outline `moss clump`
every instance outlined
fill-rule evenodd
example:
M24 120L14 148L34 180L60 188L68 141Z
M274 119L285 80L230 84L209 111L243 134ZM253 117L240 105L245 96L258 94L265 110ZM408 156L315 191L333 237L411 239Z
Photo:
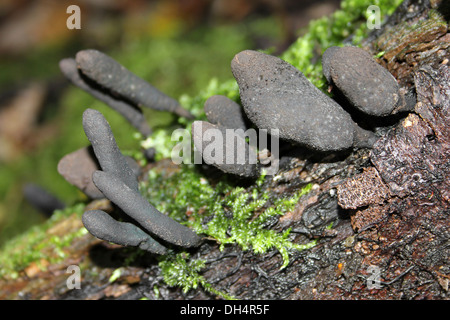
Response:
M168 177L161 173L150 174L150 178L142 187L149 201L153 203L160 212L166 213L179 222L185 223L199 234L203 234L219 243L222 250L226 244L237 244L244 250L252 250L258 254L267 252L275 248L280 252L283 258L282 269L289 264L289 250L302 250L314 246L315 242L304 244L296 244L290 241L289 237L290 233L289 229L281 233L265 228L272 220L292 210L302 195L309 192L311 185L305 187L289 198L270 200L268 191L260 191L260 186L265 177L261 176L252 190L246 190L240 186L236 187L223 180L214 187L198 173L187 166L183 166L180 171ZM190 217L187 221L186 216Z
M21 270L34 261L39 267L39 261L45 261L51 264L60 262L67 258L67 254L64 249L70 245L73 239L81 236L87 233L86 229L81 227L80 219L85 207L85 204L79 204L72 207L55 211L51 218L43 224L32 227L28 232L11 240L4 245L0 253L0 278L16 278ZM71 226L65 225L69 215L74 215L77 222L77 229Z
M207 282L205 278L198 273L205 267L205 261L198 259L190 259L190 255L186 252L182 252L177 254L172 254L162 257L159 263L159 267L161 268L164 280L169 286L176 287L174 286L181 287L184 293L187 293L189 290L198 288L200 286L205 290L216 295L228 300L234 299L233 297L215 289L211 284ZM157 292L157 287L153 289Z
M341 9L336 11L329 17L325 17L312 21L309 25L305 34L296 41L281 57L283 59L290 63L303 72L308 79L319 88L325 91L326 85L326 81L322 73L321 56L328 47L335 46L342 46L344 39L350 41L353 45L358 46L371 30L367 28L366 22L368 18L367 8L372 5L379 6L382 19L390 16L403 0L343 0L341 4Z
M249 190L235 186L230 182L223 180L213 187L202 175L189 166L182 166L180 170L169 175L164 171L159 172L150 171L149 180L141 184L141 189L148 198L160 211L168 214L174 219L191 227L198 233L218 242L221 249L230 244L237 244L244 250L251 250L257 254L264 253L276 248L282 256L283 260L282 269L288 265L290 251L307 249L315 245L315 241L305 244L295 244L290 239L290 229L280 232L265 228L276 218L293 209L300 197L310 191L312 185L307 185L292 196L285 198L270 199L269 192L260 190L265 177L261 176L253 187ZM215 289L200 273L205 266L205 261L201 259L192 259L186 251L177 254L173 253L160 257L159 265L166 283L170 286L180 286L185 293L200 286L205 290L226 299L232 299L232 297Z

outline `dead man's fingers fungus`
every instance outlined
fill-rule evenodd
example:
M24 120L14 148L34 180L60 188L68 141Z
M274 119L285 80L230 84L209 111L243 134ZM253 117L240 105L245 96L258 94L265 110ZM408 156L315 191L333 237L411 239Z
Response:
M144 250L157 254L166 254L168 250L156 241L149 235L132 223L124 222L120 222L112 218L110 215L103 211L99 210L89 210L84 213L82 217L82 221L85 227L91 234L100 239L124 246L136 246Z
M67 79L71 81L71 83L90 94L97 99L105 103L124 117L134 127L145 136L149 136L152 131L147 122L141 109L137 106L132 104L132 103L112 94L107 90L88 78L82 75L78 68L75 59L71 58L65 58L60 61L59 65L62 72Z
M232 61L231 66L233 74L239 86L241 99L246 115L258 128L270 130L279 129L279 138L319 151L338 151L348 149L352 147L370 147L376 140L374 134L359 127L345 110L333 100L318 89L296 68L283 60L277 57L254 51L246 50L236 55Z
M253 178L257 177L259 172L258 168L257 159L256 146L252 146L247 143L243 134L238 134L235 130L212 124L205 121L194 121L192 124L192 132L194 145L197 151L199 151L206 164L212 165L224 172L247 178Z
M117 145L109 123L99 111L92 109L86 109L83 115L83 127L86 135L92 146L97 159L103 171L112 173L117 176L132 189L138 190L138 182L135 174L128 164L126 158L121 152Z
M97 50L90 49L79 51L76 56L76 61L78 66L85 75L100 85L106 88L141 107L145 107L161 111L171 112L183 117L190 119L194 118L192 114L181 106L178 101L166 95L141 78L135 75L109 56Z
M160 212L145 199L142 196L137 190L131 188L115 175L107 172L97 171L93 175L93 180L95 184L103 194L129 216L135 220L139 225L150 233L170 243L184 247L190 247L199 245L202 239L193 231L186 226L182 225Z
M400 89L396 79L392 76L390 72L375 61L369 53L360 48L348 46L346 47L330 47L324 53L322 59L323 71L329 83L337 87L345 96L353 107L364 113L374 116L387 116L395 113L399 111L410 110L414 107L414 101L409 101L410 97L404 95Z
M207 118L210 123L221 126L225 128L247 130L244 115L242 108L239 104L225 96L218 95L214 95L207 99L204 106L204 110Z

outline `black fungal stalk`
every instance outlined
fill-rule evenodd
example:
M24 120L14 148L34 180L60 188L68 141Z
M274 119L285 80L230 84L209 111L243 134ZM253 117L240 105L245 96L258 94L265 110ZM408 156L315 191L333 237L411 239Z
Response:
M60 210L65 208L65 204L59 199L54 195L47 190L40 186L32 183L26 183L23 188L23 194L25 199L35 208L41 212L48 217L52 215L55 210Z
M59 65L61 70L65 77L71 81L75 85L86 92L90 94L97 99L103 102L122 115L134 127L142 134L146 137L150 135L152 131L145 119L143 112L139 107L112 94L82 74L77 67L75 59L71 58L61 59Z
M145 107L157 110L170 112L189 119L194 119L193 115L179 104L178 101L168 96L161 92L144 80L132 73L116 61L102 52L90 49L92 50L83 50L78 52L75 59L79 68L81 69L82 73L103 87L120 96L134 103L140 107Z
M371 147L376 140L375 135L371 132L360 128L342 108L337 103L314 86L301 72L291 65L277 57L254 51L246 50L236 55L231 64L232 72L238 83L242 102L246 115L258 128L270 130L279 129L279 138L320 151L337 151L344 150L354 147Z
M149 232L170 243L184 247L191 247L199 245L201 238L189 228L178 223L169 217L160 212L141 196L139 192L130 188L120 179L115 175L106 172L96 171L93 175L93 180L95 184L105 195L109 199L119 207L129 216L139 223L140 226Z
M89 232L99 239L127 246L137 246L143 250L158 254L165 254L168 252L167 248L160 244L149 235L133 224L126 222L120 222L112 218L110 215L103 211L99 210L91 210L85 212L82 217L82 221L84 225Z

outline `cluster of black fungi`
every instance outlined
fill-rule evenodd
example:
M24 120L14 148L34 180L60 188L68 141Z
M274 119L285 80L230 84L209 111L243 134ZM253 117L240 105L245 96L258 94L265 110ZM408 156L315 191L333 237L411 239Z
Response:
M298 69L279 58L256 51L246 50L236 55L231 63L232 72L238 83L242 105L224 96L211 96L203 106L208 121L193 121L192 130L201 125L202 131L213 127L219 130L234 129L247 130L248 120L259 129L271 130L277 129L279 139L320 152L332 152L356 148L370 148L377 139L373 131L362 129L338 103L313 85ZM138 177L133 164L119 150L109 124L99 111L88 109L83 113L83 127L97 162L86 160L89 153L86 148L65 156L58 165L59 172L71 183L75 185L92 198L107 198L131 218L132 222L118 221L102 210L88 210L83 214L82 221L87 230L99 239L126 246L135 246L156 254L167 254L169 244L184 247L196 247L202 242L202 238L189 228L177 222L160 212L141 195L138 188ZM102 101L121 114L145 137L153 132L146 122L141 108L146 107L162 111L168 111L185 118L194 120L194 116L177 102L132 73L110 57L96 50L85 50L78 52L75 59L70 58L60 61L60 67L65 76L75 85ZM370 116L381 117L413 109L415 100L402 93L394 77L366 52L358 47L331 47L326 50L322 58L323 71L328 82L345 96L353 107ZM260 173L259 163L247 163L236 165L212 162L203 154L206 163L213 165L226 173L245 178L256 178ZM194 146L201 152L205 146L201 135L193 135ZM244 148L251 148L244 140Z

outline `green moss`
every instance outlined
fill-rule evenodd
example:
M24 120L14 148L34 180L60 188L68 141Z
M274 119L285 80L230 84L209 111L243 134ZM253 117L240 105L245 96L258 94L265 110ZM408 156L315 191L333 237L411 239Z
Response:
M311 185L306 186L290 197L270 199L269 192L260 190L265 177L261 176L251 190L246 190L225 180L213 186L199 173L189 166L182 166L179 171L168 175L165 171L150 171L148 181L141 184L141 189L150 202L158 208L161 212L169 214L175 220L188 226L209 239L217 241L222 249L227 245L237 244L244 250L251 250L258 255L277 248L283 259L282 269L289 264L289 255L292 250L302 250L310 248L315 245L315 241L304 244L293 243L290 239L290 229L280 232L266 228L273 218L280 216L289 211L293 210L300 197L310 191ZM200 286L207 291L227 299L233 298L228 295L215 289L200 273L206 263L200 259L191 259L188 253L182 252L177 254L173 253L160 258L160 266L166 283L170 286L180 286L185 293Z
M190 254L186 252L182 252L177 254L170 254L165 256L160 259L159 266L161 269L165 282L170 286L175 287L181 287L184 293L187 293L189 290L198 288L200 286L208 292L228 300L233 300L233 297L216 289L202 276L198 273L205 267L205 261L200 259L190 259ZM158 288L154 286L154 291L157 295L159 292Z
M86 230L83 228L78 228L70 232L63 235L49 235L46 231L58 223L65 221L70 214L76 214L80 219L85 207L84 204L78 204L72 207L55 211L51 218L43 224L32 227L28 232L11 240L5 244L0 252L0 277L14 278L18 276L18 272L33 262L39 265L39 261L44 260L52 264L59 262L68 257L64 249L71 244L73 239L85 234Z
M237 244L244 250L253 250L256 254L264 253L272 249L276 249L281 253L283 260L282 269L289 264L289 251L306 249L311 247L316 243L298 244L292 243L289 238L290 230L279 232L265 228L271 220L292 210L302 195L310 191L311 185L307 186L292 196L273 200L269 199L269 192L261 191L258 182L252 190L246 190L240 186L236 187L226 181L222 181L214 187L196 171L187 166L183 166L179 172L173 174L169 177L162 173L153 173L149 175L149 180L140 187L148 199L160 211L170 215L173 219L186 224L197 232L217 241L220 245L221 250L228 244ZM258 181L262 181L265 177L261 176ZM190 217L186 222L186 216Z

